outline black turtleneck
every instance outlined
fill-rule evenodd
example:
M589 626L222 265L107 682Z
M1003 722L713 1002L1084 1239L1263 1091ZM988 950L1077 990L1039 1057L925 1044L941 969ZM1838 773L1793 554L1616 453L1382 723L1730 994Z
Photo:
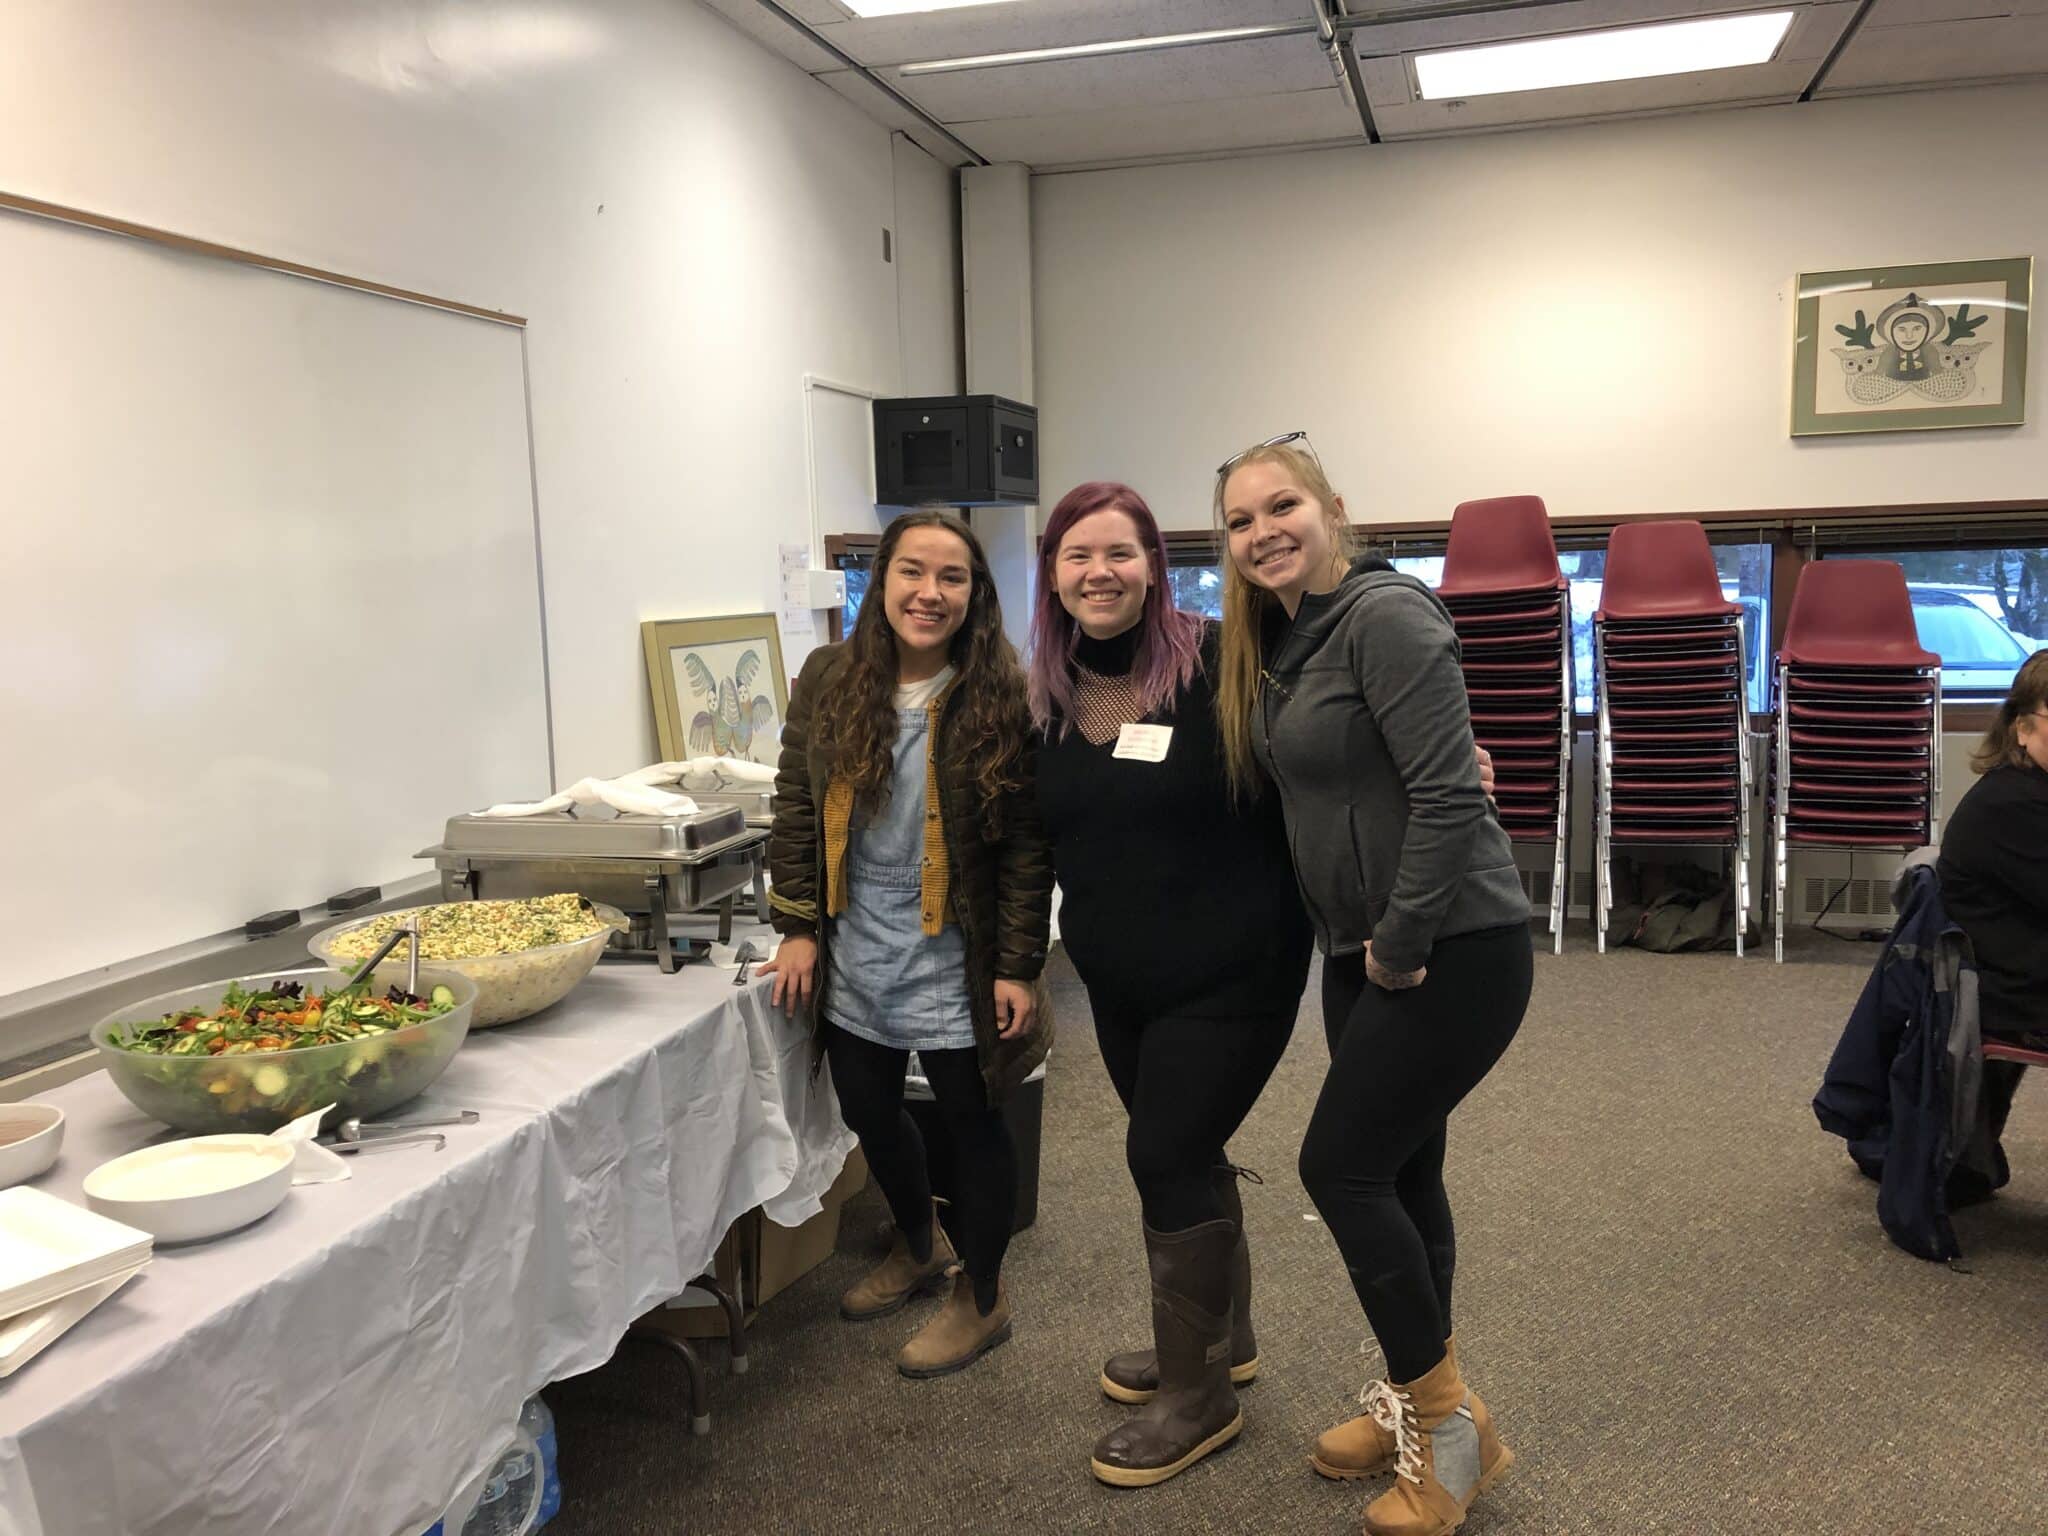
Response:
M1076 635L1075 659L1081 665L1103 677L1119 677L1128 674L1134 662L1142 627L1135 625L1117 635L1104 639L1096 639L1083 632Z
M1145 720L1174 728L1166 758L1156 763L1113 757L1115 741L1098 746L1055 719L1037 758L1037 794L1062 894L1061 939L1091 994L1115 1007L1192 1016L1292 1017L1305 985L1311 938L1289 857L1279 798L1269 786L1248 808L1235 807L1227 783L1215 713L1217 627L1204 624L1200 670L1180 696ZM1125 676L1132 667L1140 632L1135 628L1103 642L1081 636L1075 660L1100 676Z

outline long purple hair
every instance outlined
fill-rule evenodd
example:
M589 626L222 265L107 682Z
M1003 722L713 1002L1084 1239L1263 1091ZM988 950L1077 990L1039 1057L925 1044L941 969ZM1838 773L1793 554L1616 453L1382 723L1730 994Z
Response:
M1069 491L1054 508L1040 540L1028 679L1030 705L1035 724L1047 730L1057 716L1062 734L1071 727L1074 690L1074 656L1082 631L1060 600L1055 573L1058 552L1067 532L1080 520L1099 511L1118 510L1131 518L1147 558L1151 579L1138 625L1140 633L1133 668L1141 710L1150 714L1191 681L1200 665L1201 617L1172 607L1164 541L1155 518L1143 498L1132 487L1116 482L1086 482Z

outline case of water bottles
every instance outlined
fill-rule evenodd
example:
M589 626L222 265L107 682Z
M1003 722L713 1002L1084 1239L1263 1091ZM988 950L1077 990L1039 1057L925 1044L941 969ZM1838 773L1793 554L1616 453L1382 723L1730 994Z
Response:
M423 1536L529 1536L549 1523L560 1508L561 1496L556 1464L556 1443L552 1415L537 1395L524 1404L515 1436L487 1470L462 1490L446 1514Z

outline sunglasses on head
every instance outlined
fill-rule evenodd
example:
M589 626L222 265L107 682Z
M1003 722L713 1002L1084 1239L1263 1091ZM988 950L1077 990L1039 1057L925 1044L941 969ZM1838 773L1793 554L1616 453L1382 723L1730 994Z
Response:
M1264 449L1298 444L1320 468L1320 460L1305 430L1298 430L1274 437L1247 448L1232 456L1217 467L1216 474L1219 479L1226 477L1232 469L1249 456Z

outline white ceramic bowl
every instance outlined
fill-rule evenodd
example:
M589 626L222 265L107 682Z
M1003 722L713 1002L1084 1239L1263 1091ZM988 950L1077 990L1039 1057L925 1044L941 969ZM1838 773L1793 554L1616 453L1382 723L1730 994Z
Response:
M0 1104L0 1188L5 1188L42 1174L54 1163L63 1141L64 1113L53 1105L28 1102Z
M87 1175L83 1188L91 1210L154 1235L161 1243L185 1242L220 1235L250 1224L271 1212L289 1192L296 1151L292 1144L262 1135L228 1134L184 1139L145 1148L104 1163Z

